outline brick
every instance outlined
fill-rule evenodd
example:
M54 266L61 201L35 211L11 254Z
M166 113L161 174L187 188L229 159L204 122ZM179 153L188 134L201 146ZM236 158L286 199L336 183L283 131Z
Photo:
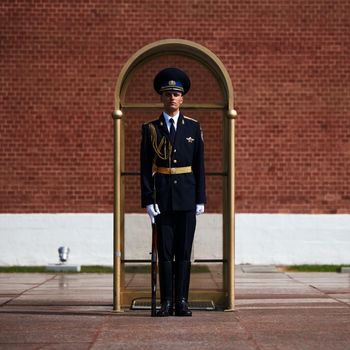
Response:
M119 72L129 57L146 44L165 38L180 38L194 41L207 47L221 59L232 79L238 117L236 125L236 208L238 212L273 213L350 213L350 198L348 182L350 171L350 31L349 27L350 3L344 0L284 0L238 1L222 0L203 1L177 0L170 2L162 0L132 1L16 1L1 1L0 132L0 213L36 212L111 212L113 207L113 124L111 113L114 108L114 89ZM219 102L223 99L216 82L206 68L189 58L169 56L150 61L132 78L126 97L127 101L155 102L159 98L152 90L152 78L159 69L169 65L179 65L189 73L192 79L192 89L186 98L188 102ZM203 128L206 148L206 169L209 174L223 171L222 115L219 111L187 110L186 114L199 120ZM125 172L138 172L140 129L142 123L158 116L159 111L126 110L125 114ZM208 174L208 212L222 212L222 178ZM132 175L125 178L125 208L127 212L140 212L138 176Z

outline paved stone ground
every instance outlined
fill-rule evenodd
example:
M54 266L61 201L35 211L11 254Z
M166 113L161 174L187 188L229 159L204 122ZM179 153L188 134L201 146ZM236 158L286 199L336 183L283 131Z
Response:
M343 350L350 349L350 275L333 273L292 273L278 272L272 267L241 266L237 268L236 281L236 308L235 312L210 311L193 311L193 318L151 318L148 311L126 311L118 315L112 311L112 274L0 274L0 349L152 349L191 350L213 349L258 350L292 349Z

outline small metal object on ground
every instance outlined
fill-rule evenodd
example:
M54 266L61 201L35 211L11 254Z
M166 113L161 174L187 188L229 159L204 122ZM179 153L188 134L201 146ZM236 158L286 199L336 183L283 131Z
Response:
M205 300L203 301L190 301L189 304L189 308L193 310L197 310L214 311L215 309L215 305L213 301L211 300ZM151 299L146 299L144 298L140 299L134 299L131 305L131 310L150 310L151 308ZM157 301L157 309L161 308L160 307L159 301Z

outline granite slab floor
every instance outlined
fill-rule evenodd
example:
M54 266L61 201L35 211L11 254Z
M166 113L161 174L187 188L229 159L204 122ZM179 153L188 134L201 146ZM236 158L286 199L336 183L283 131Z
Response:
M283 272L271 267L237 266L236 271L236 308L234 312L214 311L194 311L192 318L171 317L165 318L151 318L148 311L138 311L126 310L122 313L112 312L112 274L36 274L4 273L0 274L0 349L140 349L203 350L208 349L277 350L308 349L327 350L350 350L350 275L342 273L291 273Z

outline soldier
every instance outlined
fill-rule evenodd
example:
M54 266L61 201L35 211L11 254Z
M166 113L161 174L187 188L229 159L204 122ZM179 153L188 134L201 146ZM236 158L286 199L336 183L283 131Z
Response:
M175 316L193 316L188 307L188 298L191 264L190 259L196 223L196 215L203 214L206 201L205 189L204 148L202 133L199 122L185 116L180 111L180 107L183 102L183 97L188 91L190 87L190 80L184 72L176 68L166 68L159 72L154 79L154 87L164 105L164 111L158 119L146 123L142 125L141 160L141 187L142 207L146 208L152 222L156 222L158 234L157 242L158 246L160 293L161 297L161 309L157 312L157 316L173 316L173 278L175 274Z

